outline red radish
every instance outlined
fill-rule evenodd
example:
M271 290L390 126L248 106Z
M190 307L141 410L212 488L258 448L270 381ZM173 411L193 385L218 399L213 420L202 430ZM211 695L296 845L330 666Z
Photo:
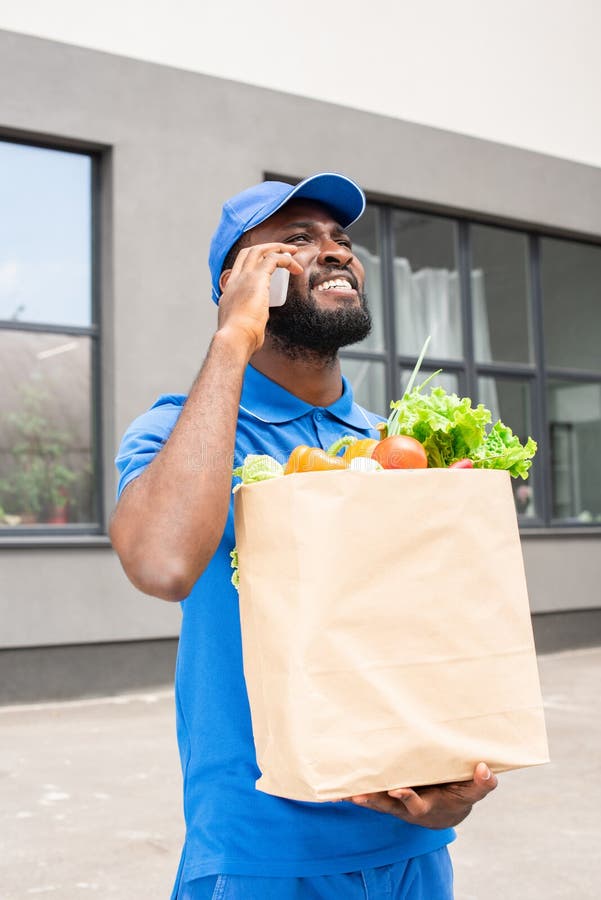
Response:
M474 461L468 458L465 458L458 460L449 466L450 469L470 469L474 468Z

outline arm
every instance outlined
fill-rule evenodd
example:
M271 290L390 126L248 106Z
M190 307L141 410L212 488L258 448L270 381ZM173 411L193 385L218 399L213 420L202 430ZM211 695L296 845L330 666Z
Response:
M242 249L230 274L222 280L225 287L219 306L218 327L201 370L192 387L177 423L165 445L152 462L123 492L110 522L110 537L128 577L140 590L166 600L179 600L186 597L214 554L223 533L229 508L233 458L239 402L245 368L251 356L262 345L268 313L268 292L271 273L279 266L287 267L294 275L303 270L291 257L296 248L290 245L268 244Z
M418 789L404 788L387 792L359 795L349 798L352 802L379 812L390 814L410 823L433 829L442 829L455 826L465 819L471 811L473 804L481 800L496 788L498 782L496 777L483 762L476 766L473 779L469 781L432 786Z

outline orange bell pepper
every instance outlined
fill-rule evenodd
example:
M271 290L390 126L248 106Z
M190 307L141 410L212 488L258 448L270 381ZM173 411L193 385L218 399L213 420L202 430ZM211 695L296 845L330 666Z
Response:
M325 451L320 448L310 447L306 445L300 445L293 449L284 470L284 474L291 474L301 472L342 470L347 468L347 463L343 458L330 455Z
M348 466L353 459L360 457L371 457L373 451L379 442L377 439L364 438L366 439L359 439L348 446L342 458Z

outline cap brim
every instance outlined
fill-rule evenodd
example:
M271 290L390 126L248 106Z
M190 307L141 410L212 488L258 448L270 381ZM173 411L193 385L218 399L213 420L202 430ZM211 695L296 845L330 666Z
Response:
M304 180L295 186L272 208L262 208L247 225L245 231L249 230L267 219L293 199L305 199L321 203L330 210L340 225L345 228L349 226L359 218L365 210L366 200L364 193L355 182L343 175L336 173L320 173Z

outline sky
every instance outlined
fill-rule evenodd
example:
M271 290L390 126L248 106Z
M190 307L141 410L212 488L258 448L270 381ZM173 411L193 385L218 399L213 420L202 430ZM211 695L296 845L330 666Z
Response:
M0 319L88 326L91 320L91 160L84 155L27 146L0 140Z

